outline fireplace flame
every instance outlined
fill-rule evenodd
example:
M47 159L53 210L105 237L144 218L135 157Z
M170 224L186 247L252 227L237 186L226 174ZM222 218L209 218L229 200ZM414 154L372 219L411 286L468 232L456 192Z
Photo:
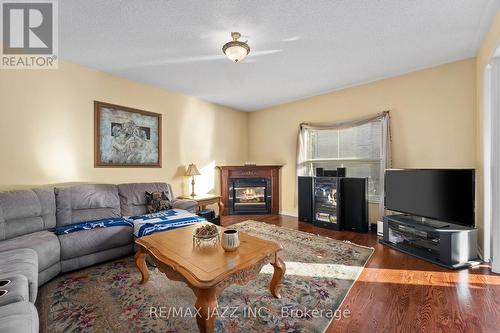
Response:
M255 196L255 192L254 189L250 188L246 188L244 192L245 196L249 197L253 197Z

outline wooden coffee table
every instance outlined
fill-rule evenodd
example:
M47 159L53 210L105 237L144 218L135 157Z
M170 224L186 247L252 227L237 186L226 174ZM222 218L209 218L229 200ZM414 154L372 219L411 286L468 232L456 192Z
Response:
M271 263L275 269L270 284L270 291L274 297L280 298L279 285L285 273L286 268L284 263L277 253L283 248L277 243L257 238L240 232L240 246L236 252L226 252L218 245L212 247L206 246L201 247L194 245L192 237L193 230L202 224L198 224L138 238L135 242L139 245L140 249L135 256L135 262L142 275L141 285L148 281L149 275L145 260L147 255L150 255L160 271L172 280L185 282L193 291L196 296L195 309L199 310L197 316L197 322L200 332L213 332L216 318L217 298L223 290L233 284L245 284L256 277L264 265Z

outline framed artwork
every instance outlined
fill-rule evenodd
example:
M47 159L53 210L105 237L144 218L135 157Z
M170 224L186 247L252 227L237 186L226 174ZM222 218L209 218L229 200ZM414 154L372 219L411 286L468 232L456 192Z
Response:
M162 118L161 114L154 113L122 106L102 102L94 101L94 156L94 163L95 167L161 167L161 128Z

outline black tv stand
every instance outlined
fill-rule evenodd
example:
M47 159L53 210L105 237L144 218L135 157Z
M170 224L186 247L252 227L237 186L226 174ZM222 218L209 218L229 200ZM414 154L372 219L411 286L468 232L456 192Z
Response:
M403 216L408 219L420 224L432 227L437 229L442 228L450 227L450 223L445 222L426 218L424 217L417 216L404 214Z
M403 214L398 214L394 215L389 215L384 217L384 235L380 242L385 245L434 263L452 269L456 269L471 266L477 263L477 229L440 221L424 220L422 218Z

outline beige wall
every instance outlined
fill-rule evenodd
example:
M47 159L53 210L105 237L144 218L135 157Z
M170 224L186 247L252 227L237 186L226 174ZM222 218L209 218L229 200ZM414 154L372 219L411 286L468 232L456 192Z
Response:
M300 122L319 122L340 121L377 113L383 110L391 110L393 167L406 168L431 167L452 167L474 168L476 163L475 134L475 59L468 59L387 79L294 102L251 113L249 120L249 160L259 163L280 163L285 165L282 171L281 204L283 212L295 214L297 210L294 206L296 139ZM371 209L371 221L377 218L376 209Z
M189 194L188 179L182 176L184 167L191 162L196 163L203 175L197 180L198 194L218 189L218 179L214 167L218 164L236 164L244 162L247 156L247 122L248 114L202 101L198 99L170 92L61 61L59 70L0 70L0 188L7 189L36 185L71 182L100 182L109 183L155 181L171 182L176 194ZM94 99L163 114L163 168L94 168L93 163L93 104Z
M496 15L495 19L480 48L476 58L476 64L477 102L476 113L477 111L477 122L476 124L477 134L476 138L477 148L476 160L478 181L477 191L476 212L476 217L480 230L479 236L481 245L484 231L482 228L483 214L483 159L483 123L484 101L484 71L487 64L495 51L500 45L500 11L498 11Z
M115 183L133 181L167 181L172 183L177 194L189 194L188 179L182 176L184 166L195 161L204 175L197 180L199 194L218 190L218 175L213 166L220 164L239 164L248 160L262 164L279 163L284 164L282 171L281 204L283 213L295 214L294 200L295 180L295 148L298 123L305 121L337 121L350 119L390 109L392 117L393 157L394 167L474 167L480 165L482 157L481 146L481 119L476 123L476 110L482 110L481 98L476 99L476 76L478 81L477 94L482 97L481 64L498 40L500 25L498 16L477 58L457 62L273 107L248 114L199 100L61 61L59 70L47 71L0 71L0 166L0 189L69 182L102 182ZM163 167L159 169L97 169L93 167L93 100L97 100L163 113ZM376 210L372 209L371 220L377 219Z

